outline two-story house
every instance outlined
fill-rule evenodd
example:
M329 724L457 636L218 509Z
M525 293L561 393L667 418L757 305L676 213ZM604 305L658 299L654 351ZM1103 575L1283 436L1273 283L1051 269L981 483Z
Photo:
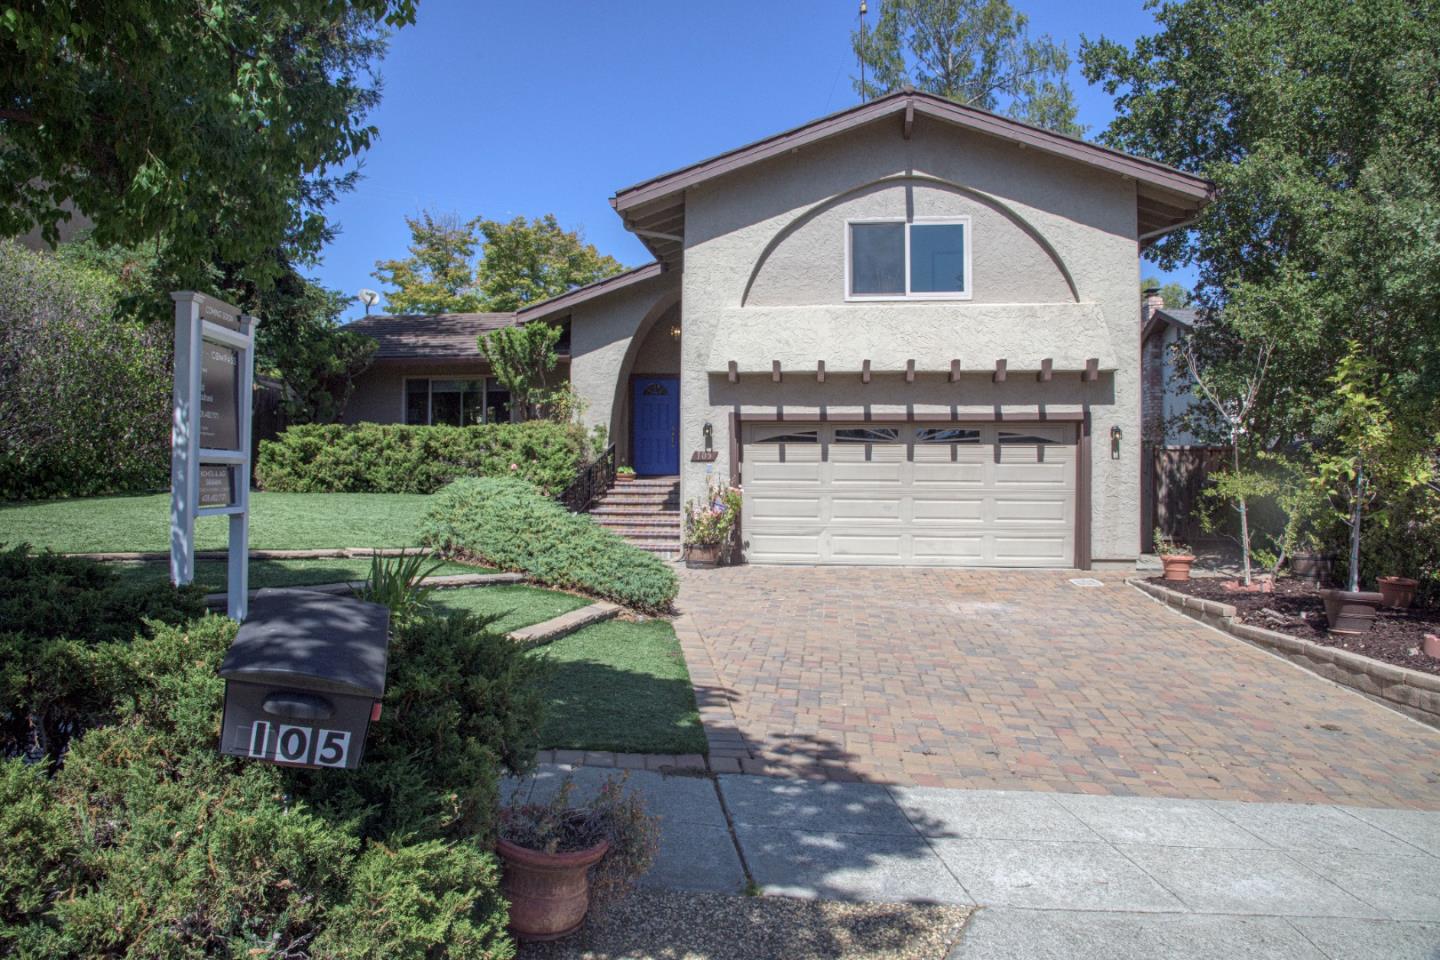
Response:
M1191 220L1212 195L1210 183L1172 168L908 90L881 98L617 192L611 205L655 256L656 262L524 309L512 322L563 321L568 325L568 374L591 422L607 425L621 459L643 476L677 476L683 498L702 495L712 479L743 485L745 556L749 562L1074 567L1133 563L1141 540L1141 318L1136 299L1140 253L1147 243ZM420 390L382 365L357 388L357 411L420 410L406 399ZM462 375L427 357L430 380L486 383L472 350ZM399 365L406 347L374 319L367 325Z

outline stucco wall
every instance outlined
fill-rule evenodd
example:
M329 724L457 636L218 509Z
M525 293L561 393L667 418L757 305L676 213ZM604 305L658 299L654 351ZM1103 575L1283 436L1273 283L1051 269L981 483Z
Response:
M570 377L573 388L587 403L583 418L588 426L605 425L621 463L629 462L628 374L639 369L635 363L646 335L662 326L662 317L677 307L680 293L678 275L662 275L577 306L571 314L571 348ZM658 360L658 356L650 353L646 358ZM640 372L666 372L659 369Z
M911 141L901 139L899 119L891 117L839 138L692 188L687 192L685 265L682 281L684 315L681 452L684 497L694 496L710 474L728 477L728 414L845 410L891 413L950 414L1092 409L1092 558L1121 561L1135 557L1138 542L1140 442L1138 263L1134 182L934 121L917 119ZM974 217L973 300L928 305L843 303L843 224L846 216L943 215L958 212ZM1005 384L993 384L985 373L966 374L957 385L938 373L924 374L908 385L898 373L885 373L864 386L856 373L832 376L816 384L812 362L845 349L848 316L869 341L946 345L974 372L1018 355L1043 340L1054 345L1060 330L1075 356L1108 356L1112 368L1088 385L1074 372L1057 373L1049 384L1015 371ZM813 345L809 376L789 374L777 385L765 373L744 376L729 385L713 350L727 320L761 308L769 315L745 328L752 363L786 346L789 326L824 322L842 335ZM712 464L688 463L707 422L713 424L720 459ZM947 370L950 357L915 354L920 370ZM1118 458L1110 458L1110 427L1124 431ZM1029 305L1026 325L1005 321L1020 303ZM1077 306L1095 321L1077 325Z

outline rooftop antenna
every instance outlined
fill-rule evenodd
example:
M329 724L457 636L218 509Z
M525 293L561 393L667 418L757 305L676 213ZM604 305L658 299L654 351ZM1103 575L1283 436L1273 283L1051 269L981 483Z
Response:
M860 51L858 55L861 85L860 91L862 102L866 101L865 69L864 52L867 35L866 31L865 18L868 12L867 0L860 0L859 9L860 32L861 38Z
M368 316L371 307L378 303L380 296L378 292L367 288L362 288L358 293L358 298L365 306L365 315Z

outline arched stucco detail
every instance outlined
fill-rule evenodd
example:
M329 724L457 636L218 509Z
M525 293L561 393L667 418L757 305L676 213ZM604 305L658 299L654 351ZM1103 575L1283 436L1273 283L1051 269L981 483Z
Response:
M820 201L800 213L775 232L760 252L747 278L741 300L741 306L749 306L756 283L774 253L788 239L822 215L849 201L896 186L907 187L921 186L956 194L995 212L1023 233L1048 259L1063 280L1072 303L1080 301L1077 285L1070 270L1053 245L1028 219L1008 204L992 195L943 178L917 172L907 172L883 177L863 183Z
M678 313L682 291L677 287L663 295L649 309L636 327L628 345L615 382L615 392L611 407L610 440L616 445L617 453L623 463L630 460L630 377L635 371L635 362L643 344L657 323L673 309Z

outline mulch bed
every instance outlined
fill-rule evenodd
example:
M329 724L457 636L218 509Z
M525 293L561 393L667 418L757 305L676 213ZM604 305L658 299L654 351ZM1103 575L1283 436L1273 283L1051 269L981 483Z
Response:
M1324 608L1316 587L1307 582L1291 578L1281 578L1276 583L1274 593L1249 593L1225 588L1226 578L1208 577L1174 582L1156 576L1149 581L1172 590L1234 606L1239 622L1284 633L1320 644L1344 649L1373 659L1440 676L1440 660L1426 656L1422 650L1423 636L1428 633L1440 635L1440 609L1416 609L1398 611L1382 608L1374 625L1367 634L1357 637L1332 636L1327 632Z

